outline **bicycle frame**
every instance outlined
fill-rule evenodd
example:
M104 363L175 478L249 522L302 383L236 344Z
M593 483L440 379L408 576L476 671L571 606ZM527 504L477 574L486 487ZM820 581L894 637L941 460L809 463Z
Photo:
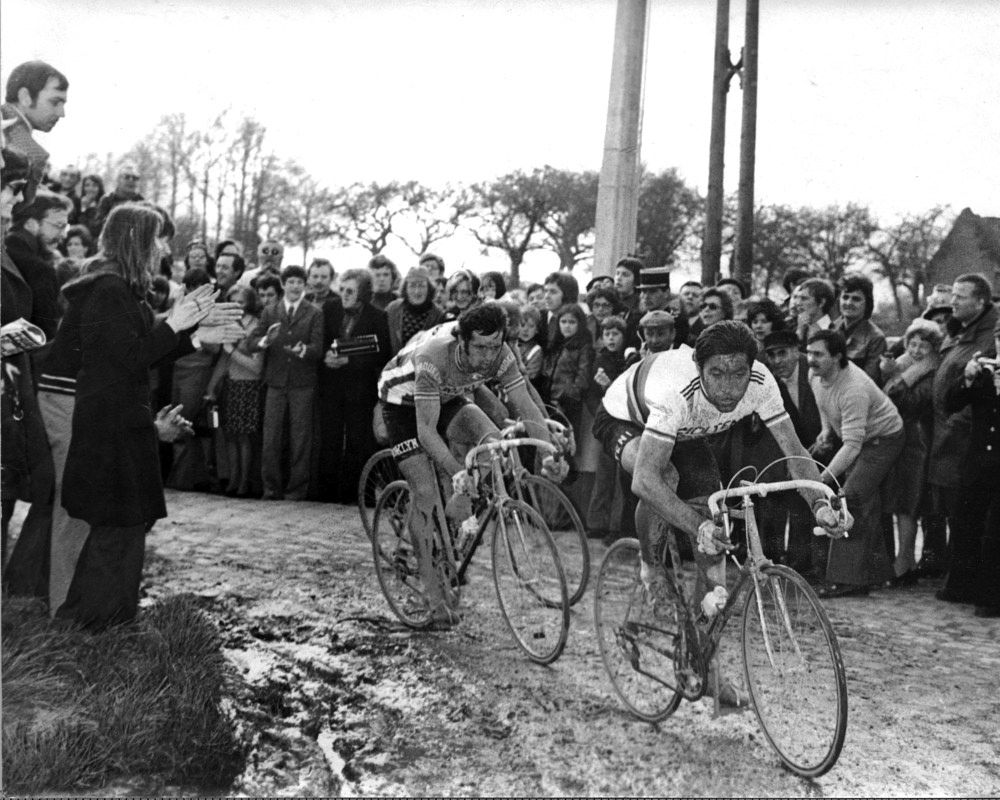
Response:
M745 524L748 546L748 553L742 564L733 556L729 556L740 570L736 584L725 605L711 620L705 629L699 628L697 617L682 589L679 578L673 575L673 587L685 617L677 622L686 640L694 640L695 644L687 646L683 657L692 659L701 679L699 689L691 692L683 686L673 686L661 677L636 666L638 672L691 700L698 700L705 692L707 671L734 608L750 584L756 589L757 611L761 618L766 648L770 662L774 664L774 655L768 636L759 588L764 569L774 563L764 555L752 498L755 494L762 497L771 492L790 490L812 489L820 492L846 514L846 500L823 483L804 479L758 484L745 482L739 487L720 490L709 496L708 505L716 521L722 523L728 539L732 539L732 517L742 517ZM669 549L672 564L678 569L681 563L676 541L676 531L667 530L661 558L665 565L665 556ZM791 635L792 627L783 598L778 596L783 624ZM742 509L738 511L725 506L726 500L734 497L742 498Z
M493 497L488 500L487 512L479 522L477 532L460 551L454 533L445 513L444 491L442 484L442 475L438 471L437 492L435 512L438 516L438 530L448 532L447 538L442 534L442 544L458 578L462 579L489 526L495 521L504 503L512 499L503 480L504 459L512 459L513 469L524 468L517 459L517 448L521 446L535 446L554 453L557 449L548 441L527 437L523 438L485 442L473 447L467 454L465 460L467 471L480 473L484 467L479 458L485 455L489 458L488 468L491 479Z

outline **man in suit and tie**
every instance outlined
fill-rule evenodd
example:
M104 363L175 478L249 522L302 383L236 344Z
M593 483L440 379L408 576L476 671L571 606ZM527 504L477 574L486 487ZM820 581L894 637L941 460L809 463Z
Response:
M307 275L301 266L288 266L281 273L284 296L273 305L265 309L258 325L250 338L250 348L265 351L263 380L267 387L262 438L263 442L262 475L265 499L304 500L309 486L314 407L317 379L317 365L323 354L323 315L317 308L304 299ZM289 475L286 487L281 470L285 420L287 415L289 431Z
M795 331L779 330L769 334L764 338L765 362L777 379L779 388L796 432L803 446L809 450L822 428L818 407L810 386L807 358L799 349L799 341ZM827 542L822 542L812 535L813 519L809 509L796 492L784 492L775 496L774 511L767 522L762 519L762 533L783 543L786 518L788 523L787 562L803 575L818 582L825 571L822 567L825 563Z

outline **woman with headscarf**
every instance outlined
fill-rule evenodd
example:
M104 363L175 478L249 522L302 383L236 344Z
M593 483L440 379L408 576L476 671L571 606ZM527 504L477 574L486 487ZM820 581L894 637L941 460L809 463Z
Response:
M434 302L436 290L428 271L422 267L414 267L407 273L401 288L401 296L387 305L386 311L390 340L390 355L394 355L418 332L430 329L443 320L444 313Z

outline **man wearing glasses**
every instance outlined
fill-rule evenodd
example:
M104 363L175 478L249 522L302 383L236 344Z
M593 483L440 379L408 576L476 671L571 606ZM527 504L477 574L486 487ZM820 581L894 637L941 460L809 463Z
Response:
M125 163L120 168L117 176L116 189L102 198L98 207L98 216L102 225L113 208L127 202L140 202L144 200L138 190L140 177L137 167L133 164Z
M67 226L71 206L66 197L41 189L30 204L19 203L14 212L12 229L4 242L7 253L17 266L32 290L33 302L30 321L42 329L50 341L55 335L61 315L58 299L60 288L55 269L56 248L62 240Z
M283 244L273 239L265 239L259 246L257 252L257 265L254 269L245 270L237 284L243 286L251 286L258 276L268 273L280 277L284 251Z

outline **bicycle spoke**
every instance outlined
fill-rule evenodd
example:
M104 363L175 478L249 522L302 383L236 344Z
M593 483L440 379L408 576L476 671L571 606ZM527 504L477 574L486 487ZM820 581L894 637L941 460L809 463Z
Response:
M541 515L556 545L565 573L571 605L579 601L585 593L590 573L590 555L585 529L579 515L566 495L557 485L542 477L525 474L516 484L517 496Z
M820 602L806 581L786 566L767 567L744 606L743 651L746 680L759 721L766 737L787 767L801 776L814 777L824 774L837 760L846 734L847 716L846 677L835 635Z
M633 714L647 721L659 721L673 712L680 703L681 695L674 690L676 649L683 644L677 624L671 625L655 617L653 604L646 594L639 576L639 543L633 539L623 539L613 545L606 555L598 571L595 585L594 616L599 648L604 666L615 692Z
M492 565L495 585L501 612L517 643L534 662L546 664L557 659L565 647L569 623L569 608L565 579L556 548L541 517L529 507L518 501L509 501L503 506L493 533L492 548Z
M374 508L380 495L390 483L401 479L402 475L389 448L385 448L372 455L365 464L360 475L358 489L358 508L362 523L369 538L372 537Z
M417 543L411 535L408 522L410 497L405 481L397 481L388 485L381 495L374 511L372 544L376 575L383 593L393 612L406 625L417 628L426 626L430 622L431 609L420 577L418 561L419 552Z

